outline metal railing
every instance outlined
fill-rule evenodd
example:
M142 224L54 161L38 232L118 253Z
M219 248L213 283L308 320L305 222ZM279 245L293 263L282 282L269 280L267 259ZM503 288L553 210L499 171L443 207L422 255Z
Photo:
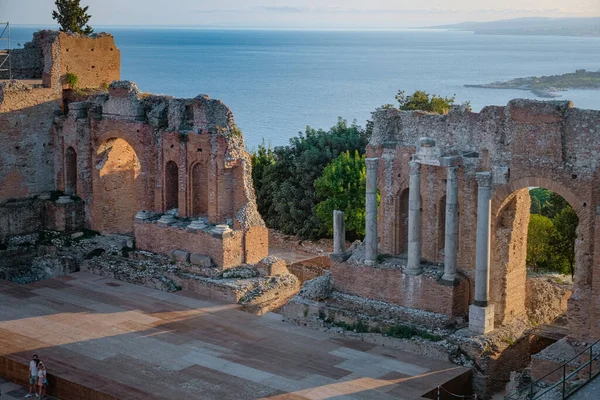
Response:
M581 352L550 372L523 388L505 397L505 400L511 400L524 399L529 400L542 399L544 395L553 396L548 398L556 399L558 395L562 399L566 399L597 377L600 373L600 368L594 371L594 362L600 360L600 352L594 355L594 346L600 347L600 339ZM579 366L569 373L567 373L567 368L569 364L584 355L588 356L587 361ZM557 382L549 386L544 383L544 379L558 372L562 372L562 378ZM586 379L582 381L580 380L574 385L568 382L582 371Z
M0 72L8 72L8 78L12 80L12 73L10 51L11 53L10 32L10 22L0 22L0 28L2 31L0 34L0 41L7 41L7 45L5 50L0 49Z

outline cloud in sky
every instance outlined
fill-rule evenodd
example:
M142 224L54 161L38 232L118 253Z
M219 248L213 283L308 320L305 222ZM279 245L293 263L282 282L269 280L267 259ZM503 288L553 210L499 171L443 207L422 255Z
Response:
M490 20L523 17L600 16L600 0L573 0L567 3L563 0L454 0L450 3L446 0L340 0L222 0L216 3L203 0L110 0L82 0L82 4L90 6L91 23L97 25L190 25L212 27L295 28L399 28L457 22ZM53 0L0 0L0 15L14 23L46 25L55 25L50 15L54 5Z

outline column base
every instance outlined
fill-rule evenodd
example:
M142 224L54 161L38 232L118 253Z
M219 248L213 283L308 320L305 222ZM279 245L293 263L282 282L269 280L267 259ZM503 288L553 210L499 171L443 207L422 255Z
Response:
M456 279L456 276L449 278L445 276L444 276L438 281L441 285L446 286L457 286L458 282L458 279Z
M408 275L420 275L423 271L423 269L421 268L406 268L404 272Z
M376 263L376 261L374 260L366 260L364 261L365 265L370 266L374 266Z
M491 304L485 307L481 307L473 304L469 308L469 329L472 333L479 334L486 334L494 329L494 306L495 305Z

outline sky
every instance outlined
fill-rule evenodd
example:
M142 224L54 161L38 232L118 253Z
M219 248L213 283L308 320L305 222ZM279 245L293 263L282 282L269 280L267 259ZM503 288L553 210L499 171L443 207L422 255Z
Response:
M341 29L391 29L473 21L486 21L524 17L585 17L600 16L600 0L382 0L182 0L82 0L80 4L89 6L90 24L98 26L131 25L179 25L205 27L248 28ZM54 8L54 0L0 0L0 20L18 24L27 24L51 27L55 25L50 13Z

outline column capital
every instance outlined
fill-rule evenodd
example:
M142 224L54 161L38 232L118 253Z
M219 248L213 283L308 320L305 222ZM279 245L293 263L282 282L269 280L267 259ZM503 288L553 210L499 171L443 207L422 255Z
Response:
M447 178L450 179L457 179L458 177L458 173L459 167L457 166L449 166L451 167L447 167Z
M492 173L490 172L477 172L476 175L476 180L479 187L484 187L488 188L491 187L492 183Z
M379 158L366 158L365 160L367 170L368 169L376 169L378 168Z
M420 173L421 164L416 161L409 161L410 176L411 175L421 174Z

